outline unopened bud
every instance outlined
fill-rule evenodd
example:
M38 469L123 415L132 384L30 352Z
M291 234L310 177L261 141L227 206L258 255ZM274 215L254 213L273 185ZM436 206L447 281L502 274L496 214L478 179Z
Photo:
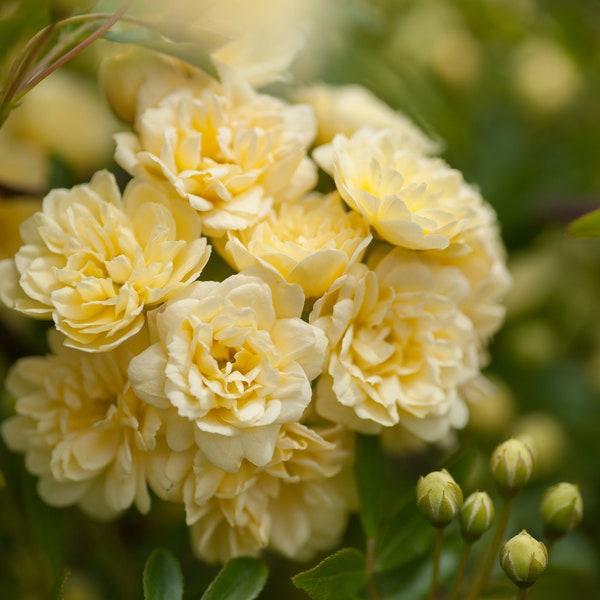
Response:
M490 467L492 475L503 495L509 497L516 493L527 484L531 477L534 469L534 456L529 446L521 440L512 438L497 446L493 452L490 461Z
M549 539L557 539L564 535L575 527L581 522L583 514L583 501L578 486L570 483L563 482L555 485L547 489L542 497L540 505L540 510L544 526L544 530Z
M506 575L516 584L520 587L529 587L535 582L546 568L548 561L548 553L545 545L528 534L526 530L522 530L519 534L504 543L500 551L500 564Z
M173 90L187 82L193 71L192 67L174 58L137 47L127 46L104 59L99 68L99 83L102 91L116 115L125 122L132 123L146 108L156 105Z
M467 541L472 542L476 541L479 537L489 529L493 521L495 512L493 503L488 493L480 491L476 491L469 495L462 506L460 513L460 523L463 536Z
M420 478L417 484L417 508L434 526L443 527L452 521L459 513L463 500L463 494L460 487L446 470L440 470Z

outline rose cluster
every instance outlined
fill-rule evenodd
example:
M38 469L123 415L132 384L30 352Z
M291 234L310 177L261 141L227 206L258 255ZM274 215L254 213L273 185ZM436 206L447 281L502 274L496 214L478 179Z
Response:
M53 321L47 357L24 357L12 367L5 384L15 400L15 415L3 422L2 435L11 449L24 453L27 469L39 478L39 495L52 506L77 505L93 518L111 519L131 506L148 512L152 495L184 506L194 551L206 561L221 561L269 548L298 560L335 545L356 502L351 474L354 432L402 437L407 432L429 442L442 440L468 420L463 390L481 373L486 343L503 320L502 300L509 282L495 214L475 189L437 155L437 145L410 121L361 88L317 86L297 90L292 102L259 91L236 69L218 62L219 81L172 58L145 55L135 79L123 76L136 70L140 55L126 53L109 61L102 73L103 84L117 114L130 120L131 130L116 134L116 161L131 177L122 191L112 173L100 170L88 183L49 192L40 210L21 225L22 246L13 258L0 262L0 296L5 304L26 316Z

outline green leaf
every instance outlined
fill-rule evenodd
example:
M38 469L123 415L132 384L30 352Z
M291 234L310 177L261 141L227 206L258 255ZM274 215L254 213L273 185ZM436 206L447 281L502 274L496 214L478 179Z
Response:
M117 43L131 43L157 52L175 57L201 69L215 79L219 79L218 73L210 54L211 50L226 42L229 39L207 32L205 38L198 41L177 41L164 36L155 30L140 26L132 27L118 31L112 30L105 34L104 38Z
M406 502L396 511L386 525L377 541L376 548L376 572L382 572L397 568L408 563L416 558L423 557L430 553L433 546L435 531L431 524L416 511L416 503L414 493L412 492Z
M383 503L384 480L383 467L383 458L380 447L378 436L357 435L357 440L355 470L355 474L359 497L360 507L360 515L363 528L368 537L375 539L381 522Z
M352 548L345 548L326 558L314 568L296 575L292 580L295 586L305 591L315 600L338 600L342 598L346 600L352 600L356 598L358 593L365 587L369 579L369 575L366 570L364 555L359 550Z
M596 238L600 237L600 209L597 209L580 217L571 223L568 228L569 233L575 237L582 238L587 238L591 237Z
M61 537L60 518L60 511L48 505L41 500L37 492L36 480L24 472L21 483L22 499L22 508L27 525L33 536L42 554L46 559L51 569L54 582L59 582L64 571L64 550ZM44 568L40 564L40 569Z
M176 558L170 553L163 549L155 549L148 558L144 567L143 580L144 596L145 600L181 600L183 596L183 578L180 566Z
M202 596L201 600L254 600L265 586L268 575L268 568L262 561L246 557L239 557L229 561L219 573Z

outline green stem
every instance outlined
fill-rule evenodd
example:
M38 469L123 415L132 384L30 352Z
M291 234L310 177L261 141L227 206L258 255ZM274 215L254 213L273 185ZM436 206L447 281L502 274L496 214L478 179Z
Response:
M134 0L126 0L118 11L114 13L95 13L68 18L58 22L49 24L33 36L25 45L18 55L11 68L4 89L0 90L0 127L4 123L11 109L16 102L37 84L89 46L108 31L114 24L125 16L124 14ZM82 26L73 34L62 40L58 47L51 49L45 57L33 69L29 69L57 30L75 22L83 22ZM103 17L106 21L91 34L68 51L66 49L75 39L89 28L88 22ZM139 22L136 18L133 22Z
M520 588L518 592L515 600L526 600L526 598L528 594L530 587L525 587L527 588Z
M450 600L457 600L460 590L465 570L467 565L471 550L472 546L472 542L465 542L460 562L458 568L454 586L452 592Z
M440 561L441 557L445 530L443 527L438 527L436 533L436 539L433 560L433 567L431 583L430 594L429 596L430 600L435 600L438 586L439 572Z
M41 72L29 79L18 91L20 93L25 93L31 89L50 74L66 63L89 46L95 41L110 30L115 23L119 21L124 12L129 8L132 0L127 0L118 11L117 11L100 27L81 42L54 62Z
M57 44L39 61L30 77L37 73L41 72L62 54L66 52L68 48L74 45L80 37L88 31L93 29L94 23L90 22L86 22L71 33L62 33L59 37Z
M381 597L377 588L374 577L375 571L375 538L368 538L366 545L366 569L370 576L368 585L369 597L373 600L381 600Z
M32 37L17 56L12 65L4 87L1 91L0 96L0 126L4 123L11 109L13 99L27 74L27 71L42 51L54 33L53 25L49 25Z
M475 600L487 586L490 575L496 560L497 556L508 522L513 501L512 497L504 499L501 513L495 527L493 537L481 568L476 570L476 578L474 583L471 588L470 592L467 596L467 600Z

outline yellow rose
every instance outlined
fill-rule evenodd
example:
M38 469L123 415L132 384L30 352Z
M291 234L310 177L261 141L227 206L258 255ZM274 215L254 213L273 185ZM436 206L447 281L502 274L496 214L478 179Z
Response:
M290 283L299 284L307 297L320 297L330 285L354 263L361 260L371 239L368 226L356 213L345 211L338 195L334 193L328 196L313 194L306 198L294 202L284 203L259 223L242 231L228 233L224 254L237 271L258 264L272 271Z
M465 425L466 411L457 391L459 386L477 374L477 341L472 324L457 308L468 291L468 285L458 270L438 267L427 262L418 254L396 248L388 253L369 269L364 265L356 265L336 282L324 296L315 303L308 322L323 329L329 341L329 359L326 369L327 375L318 379L316 407L320 415L365 433L378 433L383 428L399 424L429 442L447 433L448 424Z
M354 493L351 478L346 475L352 460L352 440L350 435L340 427L311 429L298 423L283 425L279 434L272 459L260 468L244 460L237 472L229 473L215 467L198 451L183 488L187 522L190 527L192 549L199 557L208 562L224 562L239 555L256 555L267 546L293 560L309 560L318 552L331 548L339 539L345 527L349 512L353 507Z
M435 153L439 148L437 143L430 139L407 117L401 113L393 110L366 88L358 85L332 86L321 84L298 89L294 96L297 101L309 104L314 110L318 126L316 143L321 144L328 144L338 133L350 137L360 129L367 127L374 129L391 129L397 132L406 146L426 154Z
M189 88L181 89L166 97L158 107L145 110L136 123L136 133L117 133L116 159L129 173L167 183L200 214L204 233L210 236L222 236L226 231L243 229L255 223L267 214L274 202L295 198L311 188L315 181L315 168L305 153L314 136L314 117L307 106L289 106L274 97L258 94L239 77L228 71L224 73L222 84L208 87L198 93Z
M53 319L57 328L66 335L68 345L88 351L101 351L112 349L142 328L145 321L145 309L162 303L173 293L196 279L207 262L210 250L205 238L200 237L200 225L195 212L179 199L172 200L158 187L134 180L127 186L122 199L114 177L105 170L94 175L90 183L77 186L70 190L56 189L44 198L42 210L23 223L21 233L24 244L14 258L0 262L0 295L6 304L31 317Z
M7 444L12 450L24 452L27 470L39 477L38 490L45 502L55 506L77 505L87 514L100 519L112 518L133 504L143 513L150 509L150 499L146 482L146 458L155 446L155 436L161 425L159 412L135 397L127 380L127 366L132 356L147 347L147 336L142 332L111 352L90 354L64 346L62 337L53 330L49 340L52 353L45 357L29 357L21 359L10 370L6 383L8 391L16 398L16 416L9 417L2 425L2 434Z
M506 252L502 242L495 214L491 207L484 203L478 209L471 220L469 227L455 238L449 248L445 250L427 252L431 259L442 265L459 269L469 283L470 292L461 305L461 310L473 323L480 339L483 344L499 329L504 319L505 313L504 299L511 286L512 280L506 264Z
M171 424L175 431L171 433L167 422L167 438L178 444L176 449L183 450L195 442L211 462L225 471L236 471L244 458L257 465L264 465L271 460L281 425L298 420L311 400L311 380L320 375L327 341L321 331L300 319L304 298L300 288L280 281L271 286L258 277L238 273L221 282L197 282L179 297L164 305L155 315L156 342L131 362L129 373L136 395L160 409L175 407L182 420L193 424L193 438L183 444L177 439L182 429L176 421Z
M361 129L349 139L342 135L336 136L330 146L323 146L315 150L314 155L318 163L335 178L337 189L348 206L359 213L383 239L394 245L416 250L446 249L457 236L469 227L483 201L478 193L464 182L460 173L447 166L441 159L424 156L405 143L403 136L392 129L379 130Z

